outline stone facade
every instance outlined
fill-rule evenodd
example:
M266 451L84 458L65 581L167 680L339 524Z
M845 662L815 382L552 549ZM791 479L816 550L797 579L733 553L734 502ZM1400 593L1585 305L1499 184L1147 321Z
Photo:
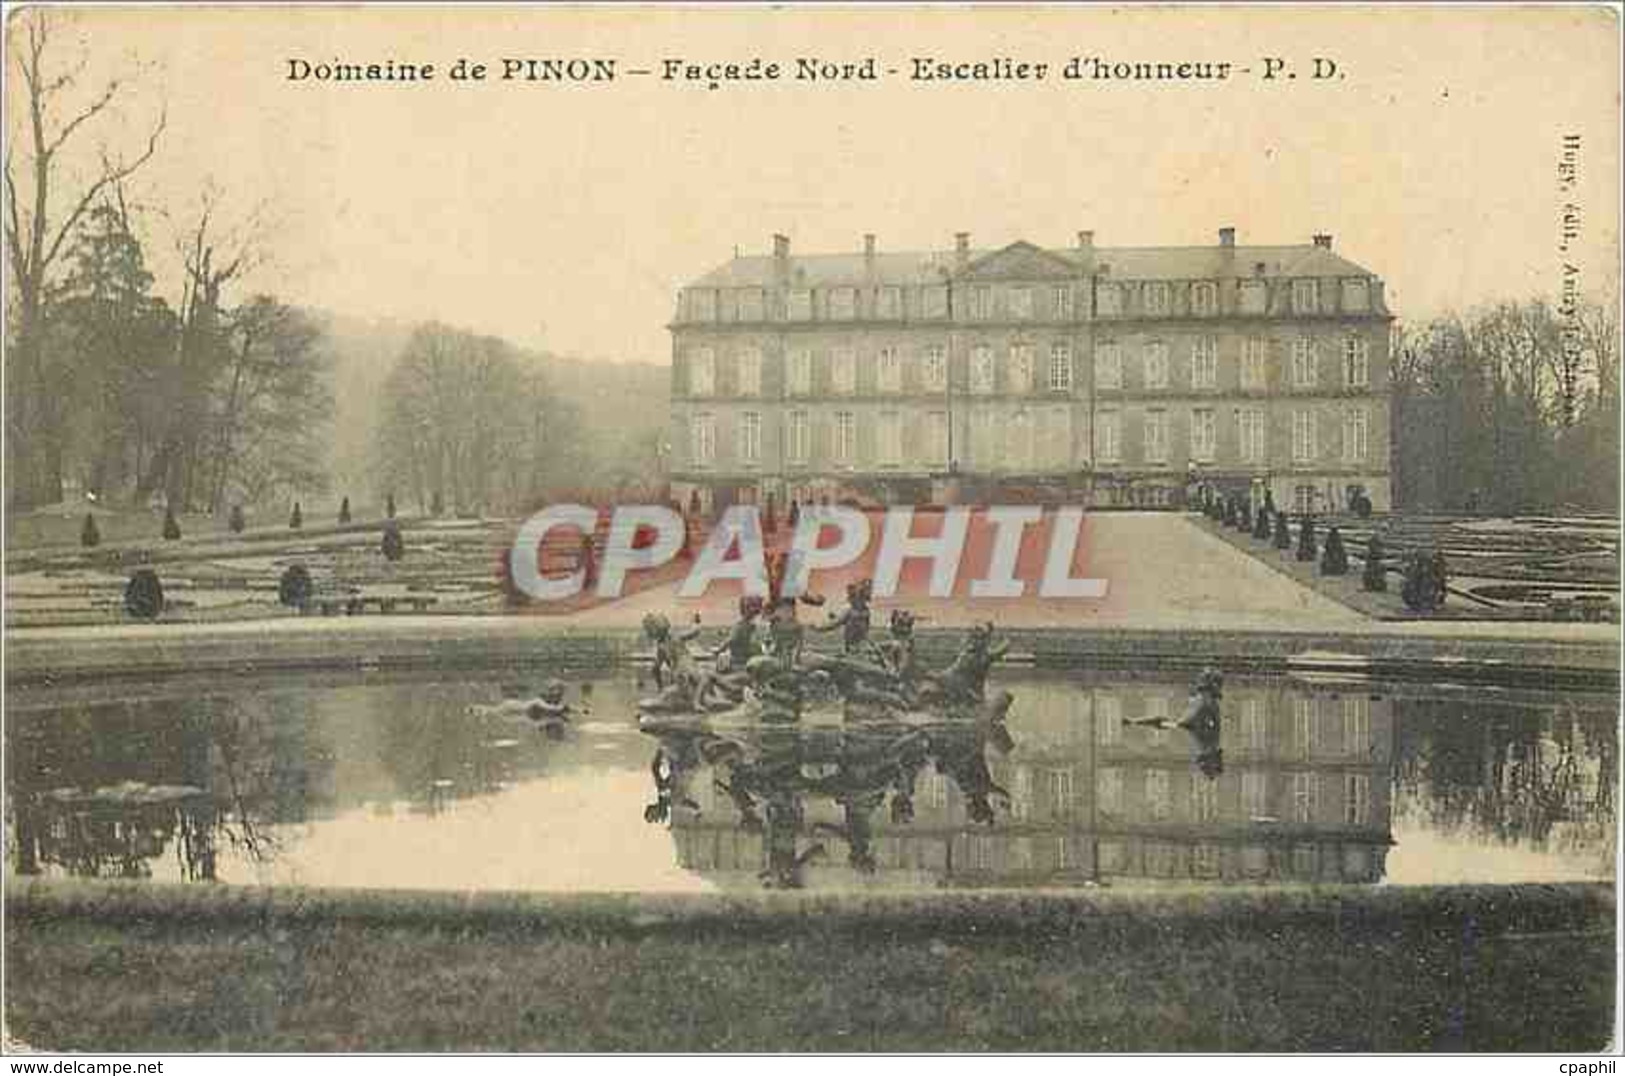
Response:
M991 251L972 250L965 234L946 252L881 253L870 236L858 254L795 256L781 235L771 256L741 256L681 289L673 332L670 474L676 496L706 504L830 496L889 502L1036 500L1123 507L1176 505L1194 480L1260 499L1268 487L1279 507L1339 511L1358 487L1383 511L1389 506L1388 312L1378 277L1334 253L1329 235L1299 246L1242 247L1227 228L1213 247L1097 248L1086 231L1070 249L1046 250L1022 241Z

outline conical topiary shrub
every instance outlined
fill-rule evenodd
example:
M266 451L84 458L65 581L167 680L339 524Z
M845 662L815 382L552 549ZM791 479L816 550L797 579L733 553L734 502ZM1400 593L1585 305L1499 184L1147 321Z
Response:
M430 507L430 514L435 517L441 516L444 512L444 500L442 492L437 489L432 495Z
M1273 542L1274 548L1284 551L1291 548L1291 539L1289 527L1285 513L1277 511L1274 515L1274 533Z
M399 561L404 555L404 543L400 526L398 520L390 519L385 522L382 533L381 542L381 550L385 558L392 562Z
M1253 538L1260 540L1268 540L1271 535L1271 517L1269 511L1261 504L1254 518L1253 529Z
M156 619L163 611L165 603L162 585L155 571L150 568L138 568L132 575L126 586L124 594L124 608L131 617L147 620Z
M1364 590L1374 592L1383 592L1387 590L1387 574L1384 561L1385 553L1384 544L1380 536L1374 534L1368 539L1362 577L1362 586Z
M240 533L246 528L246 521L242 505L233 505L228 520L228 527L232 533Z
M1338 576L1346 575L1348 570L1348 560L1346 550L1339 529L1336 525L1331 525L1327 532L1321 557L1320 566L1321 575Z
M386 518L393 519L397 516L395 500L392 493L386 494Z
M1312 517L1305 516L1300 524L1298 545L1296 551L1296 559L1301 562L1312 562L1316 559L1317 551L1317 541L1314 522Z
M81 530L80 539L82 546L89 548L99 545L101 538L93 513L87 513Z
M307 568L301 564L295 564L288 567L283 573L279 581L279 602L283 605L295 608L302 608L309 603L313 588L312 578Z
M177 520L171 508L166 507L162 530L163 538L167 540L178 540L181 536L181 531Z
M342 501L339 511L338 520L339 525L348 525L351 521L351 511L349 498L345 496Z
M296 501L293 506L289 521L289 527L296 530L302 528L302 512L300 503Z

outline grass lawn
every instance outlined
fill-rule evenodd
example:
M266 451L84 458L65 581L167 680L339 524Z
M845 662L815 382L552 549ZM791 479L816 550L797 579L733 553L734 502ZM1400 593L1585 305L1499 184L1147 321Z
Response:
M7 915L7 1021L11 1035L39 1048L94 1051L782 1051L1570 1051L1603 1049L1610 1032L1613 992L1612 906L1541 923L1491 922L1480 909L1418 916L1415 907L1372 911L1356 898L1331 915L1222 914L1157 916L1092 912L1069 921L1051 914L988 929L986 916L728 918L661 921L635 929L589 920L542 927L536 918L359 919L321 914L83 917L65 908Z

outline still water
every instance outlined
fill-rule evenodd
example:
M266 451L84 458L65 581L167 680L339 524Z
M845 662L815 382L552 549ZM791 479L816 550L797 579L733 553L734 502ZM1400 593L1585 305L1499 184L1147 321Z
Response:
M569 700L584 708L569 725L544 726L490 704L532 694L545 677L385 678L10 691L6 727L6 870L14 873L226 883L469 890L696 892L721 889L986 886L1143 887L1325 883L1394 884L1601 879L1613 877L1616 765L1614 696L1235 675L1226 678L1217 743L1201 742L1176 725L1191 685L1187 675L1115 671L1065 677L995 669L992 685L1016 696L1003 727L853 723L814 714L797 726L682 720L640 729L634 701L652 691L630 675L569 681Z

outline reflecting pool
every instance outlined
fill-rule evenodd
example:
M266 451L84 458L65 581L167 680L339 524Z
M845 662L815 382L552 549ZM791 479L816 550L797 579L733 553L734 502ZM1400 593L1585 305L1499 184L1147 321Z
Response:
M1608 879L1614 874L1615 700L1612 696L1227 674L1215 732L1196 736L1177 724L1192 685L1188 674L1114 671L1065 676L996 668L991 685L1016 697L1002 723L846 719L837 708L787 724L687 717L640 725L635 702L653 691L629 673L567 683L571 721L538 721L522 706L496 704L533 695L549 674L346 679L14 689L7 694L7 868L11 873L223 883L473 890L678 892L773 887L1144 887L1329 883L1410 884Z

